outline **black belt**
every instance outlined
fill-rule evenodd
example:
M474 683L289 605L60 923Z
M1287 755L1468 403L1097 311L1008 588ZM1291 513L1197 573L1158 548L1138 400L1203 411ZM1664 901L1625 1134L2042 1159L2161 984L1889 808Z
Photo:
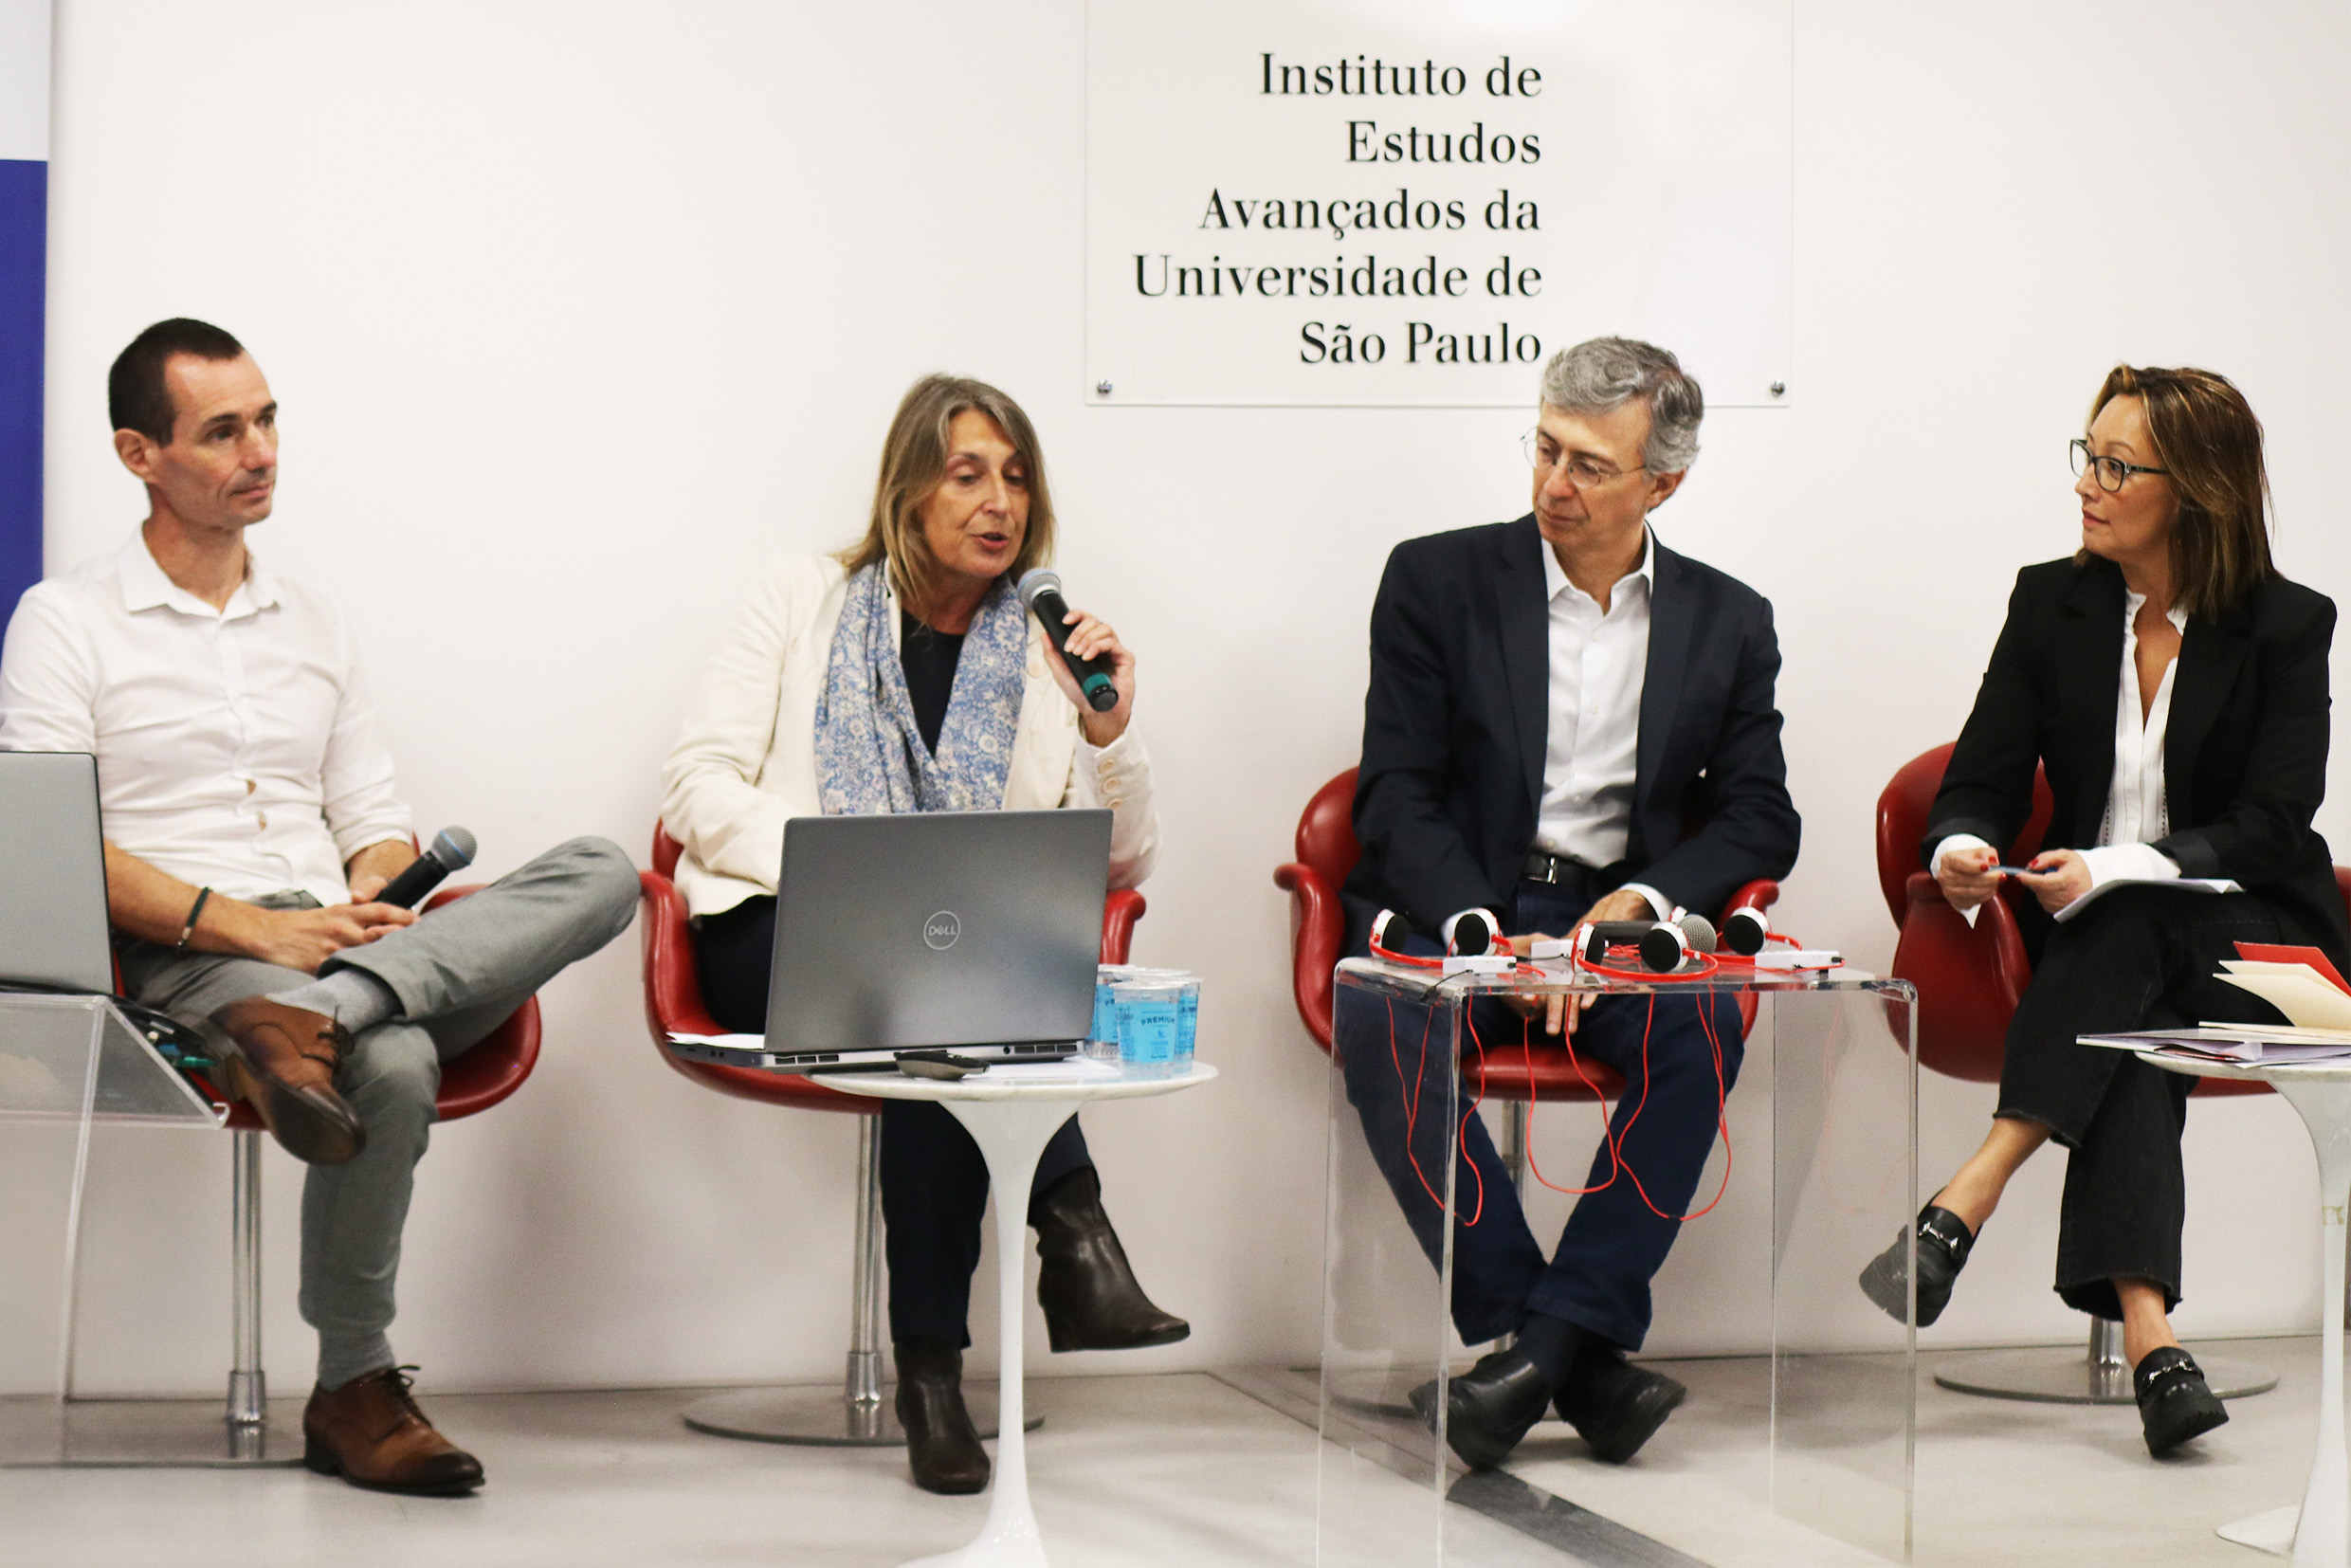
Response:
M1538 848L1531 848L1521 867L1521 879L1552 885L1562 885L1580 890L1587 888L1601 869L1570 857L1557 856Z

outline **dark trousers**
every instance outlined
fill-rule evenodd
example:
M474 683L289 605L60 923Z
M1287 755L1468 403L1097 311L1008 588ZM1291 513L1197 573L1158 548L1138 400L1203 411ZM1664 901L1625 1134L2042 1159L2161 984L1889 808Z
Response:
M1443 1162L1456 1135L1469 1169L1456 1176L1451 1312L1462 1340L1476 1345L1520 1330L1530 1310L1569 1321L1630 1351L1640 1348L1652 1319L1649 1281L1663 1265L1691 1202L1744 1053L1737 998L1730 994L1606 997L1592 1005L1574 1032L1574 1050L1622 1072L1627 1085L1609 1124L1617 1158L1603 1143L1582 1186L1599 1189L1580 1196L1547 1263L1481 1118L1426 1113L1443 1104L1455 1060L1449 1050L1418 1048L1430 1012L1399 1002L1392 1012L1360 994L1340 990L1334 1020L1335 1048L1372 1155L1432 1266L1441 1255L1441 1210L1421 1180L1442 1192ZM1582 894L1532 883L1520 884L1513 931L1566 935L1592 901ZM1518 1043L1533 1026L1497 1000L1472 1003L1468 1022L1485 1044Z
M879 1158L888 1274L888 1308L893 1340L927 1336L968 1346L970 1280L978 1264L989 1178L983 1157L965 1127L939 1103L891 1100L883 1103ZM696 922L697 971L706 1007L715 1020L731 1031L763 1032L772 966L776 900L760 896ZM1075 1114L1050 1139L1034 1176L1033 1192L1043 1193L1063 1177L1092 1163Z
M2179 1302L2185 1199L2180 1140L2192 1079L2147 1066L2127 1052L2078 1044L2081 1034L2192 1027L2202 1020L2282 1023L2276 1011L2251 994L2213 977L2220 959L2236 957L2235 941L2276 943L2282 937L2275 912L2252 895L2203 895L2160 888L2123 888L2105 895L2074 920L2053 927L2007 1033L1997 1116L2041 1122L2070 1154L2061 1207L2055 1289L2068 1305L2112 1321L2122 1316L2113 1278L2142 1278L2162 1287L2168 1311Z

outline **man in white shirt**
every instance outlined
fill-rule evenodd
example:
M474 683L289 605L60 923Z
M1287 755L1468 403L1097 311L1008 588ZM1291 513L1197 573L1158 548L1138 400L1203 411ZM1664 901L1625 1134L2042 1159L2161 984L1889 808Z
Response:
M1470 928L1563 937L1584 921L1665 920L1682 906L1714 918L1744 884L1783 876L1795 861L1800 824L1788 797L1773 689L1779 660L1768 604L1749 588L1657 542L1647 517L1677 490L1695 456L1704 397L1671 355L1648 343L1604 337L1563 352L1548 364L1527 454L1534 466L1533 511L1517 521L1408 539L1392 555L1371 618L1371 677L1353 819L1362 854L1342 893L1357 954L1383 908L1434 936L1416 951L1431 954ZM1455 1221L1451 1314L1466 1343L1516 1338L1449 1384L1448 1442L1472 1466L1498 1464L1553 1403L1603 1460L1623 1461L1647 1442L1685 1395L1670 1377L1626 1362L1650 1326L1650 1284L1693 1201L1742 1048L1740 1012L1729 996L1601 1000L1579 1019L1554 1000L1540 1027L1626 1076L1626 1091L1558 1247L1546 1260L1478 1118L1457 1129L1415 1108L1444 1102L1447 1053L1395 1051L1391 1039L1420 1037L1402 1009L1348 1008L1342 991L1333 1038L1369 1147L1432 1261L1444 1236L1426 1183L1457 1135L1483 1201L1475 1225ZM1483 1003L1469 1016L1485 1044L1518 1043L1525 1024Z
M209 1030L231 1089L252 1105L282 1145L311 1165L304 1195L301 1311L320 1336L319 1376L304 1421L310 1468L378 1489L454 1495L481 1485L480 1463L435 1432L415 1405L387 1339L413 1168L427 1143L441 1064L481 1040L549 977L619 936L634 913L638 879L625 853L603 839L575 839L429 918L374 899L417 855L355 647L325 598L269 572L246 548L245 530L271 514L277 467L277 406L258 367L230 335L201 322L174 319L148 328L118 356L108 380L117 454L146 487L150 514L121 548L26 593L0 652L0 750L91 752L98 757L110 916L126 994Z

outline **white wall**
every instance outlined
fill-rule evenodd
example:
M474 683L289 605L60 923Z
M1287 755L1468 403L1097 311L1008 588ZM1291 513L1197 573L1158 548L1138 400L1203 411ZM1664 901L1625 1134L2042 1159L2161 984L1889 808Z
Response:
M1138 647L1168 844L1137 951L1202 971L1211 1090L1088 1115L1115 1215L1147 1284L1197 1326L1187 1345L1099 1362L1103 1370L1303 1358L1318 1324L1322 1063L1288 1005L1284 901L1267 881L1311 788L1355 759L1370 591L1395 539L1522 512L1521 412L1084 409L1081 393L1083 9L1077 0L864 8L604 0L375 8L59 0L54 150L48 550L53 569L115 545L141 513L105 442L104 366L147 320L189 313L228 324L253 347L285 406L282 501L256 546L338 598L358 623L421 825L471 824L491 873L572 832L605 832L642 854L674 719L746 576L776 551L833 547L857 533L882 429L906 382L942 366L997 380L1036 416L1066 518L1064 574ZM1796 358L1789 409L1718 412L1693 480L1659 521L1668 541L1745 577L1778 606L1792 783L1808 832L1782 923L1881 965L1892 942L1871 867L1871 807L1897 764L1957 730L2018 565L2072 547L2064 445L2112 361L2208 363L2238 378L2269 424L2286 570L2331 593L2351 587L2351 548L2332 525L2346 395L2340 263L2351 204L2341 7L2004 3L1950 11L1810 0L1796 7ZM645 1036L633 935L548 989L549 1051L528 1090L491 1115L440 1131L411 1217L398 1345L441 1387L836 1376L845 1331L852 1123L720 1100L671 1075ZM99 1279L84 1377L105 1385L215 1387L226 1351L226 1140L151 1133L112 1139L92 1223ZM2280 1102L2204 1105L2192 1120L2188 1331L2307 1328L2317 1318L2307 1146ZM2047 1158L2013 1191L1940 1338L2072 1338L2048 1286L2059 1160ZM1661 1291L1659 1349L1749 1348L1761 1337L1759 1187L1690 1231ZM310 1338L292 1313L296 1168L270 1155L270 1368L288 1389L307 1380ZM1991 1090L1929 1080L1924 1164L1940 1173L1978 1136ZM1740 1090L1742 1137L1767 1126L1760 1078ZM1560 159L1562 175L1605 190L1609 171Z

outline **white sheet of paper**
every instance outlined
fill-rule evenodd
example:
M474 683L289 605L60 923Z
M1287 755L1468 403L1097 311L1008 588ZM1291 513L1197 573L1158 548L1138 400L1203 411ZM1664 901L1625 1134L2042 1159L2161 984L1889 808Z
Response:
M2192 879L2119 878L2094 886L2087 893L2056 913L2053 919L2062 923L2076 918L2082 911L2111 891L2127 886L2153 886L2203 894L2233 893L2242 891L2241 885L2229 879Z
M701 1034L679 1031L671 1031L668 1037L672 1042L701 1045L750 1052L761 1051L767 1048L764 1034Z
M1074 1056L1058 1061L994 1064L974 1077L993 1080L1006 1080L1039 1083L1117 1081L1124 1076L1118 1067L1084 1056Z

